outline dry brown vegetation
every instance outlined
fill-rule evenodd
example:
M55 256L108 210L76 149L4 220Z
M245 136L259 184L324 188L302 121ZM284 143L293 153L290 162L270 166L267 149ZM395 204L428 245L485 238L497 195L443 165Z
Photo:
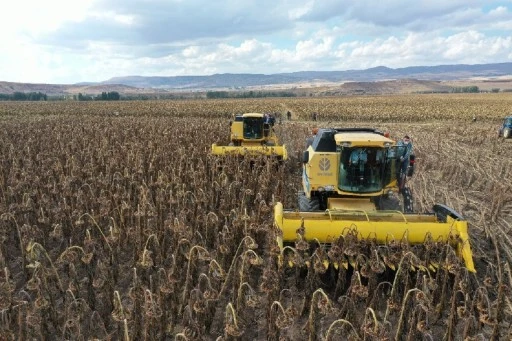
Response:
M511 142L497 138L497 122L512 109L512 95L498 94L469 95L409 96L213 101L110 102L0 103L0 319L0 339L54 339L285 340L389 340L443 339L451 340L510 339L512 335L512 226L512 181ZM277 232L272 219L272 205L279 200L288 208L296 208L296 194L300 184L300 170L297 158L313 123L304 120L314 111L319 112L319 126L369 126L391 131L393 136L412 135L418 162L417 171L411 182L418 212L427 211L436 201L450 206L468 218L477 274L469 273L445 246L437 256L442 266L436 271L408 271L418 265L417 249L388 245L398 269L394 274L383 268L387 261L363 254L366 246L346 239L328 252L320 247L323 257L354 256L355 269L326 270L315 262L302 270L279 267L275 242ZM273 162L228 160L222 163L208 154L212 142L227 143L229 117L236 112L293 112L293 120L276 126L276 131L293 157L278 169Z

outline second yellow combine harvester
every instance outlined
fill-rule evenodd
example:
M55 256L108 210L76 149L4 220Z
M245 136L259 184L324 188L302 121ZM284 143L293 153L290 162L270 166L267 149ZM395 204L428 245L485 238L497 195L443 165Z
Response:
M287 153L285 145L280 145L277 137L273 128L274 122L274 118L261 113L247 113L240 115L236 115L234 121L230 123L231 127L230 136L230 142L228 146L224 146L215 144L212 145L212 154L221 156L232 155L238 155L242 156L251 155L258 155L275 156L279 159L283 160L287 160Z
M422 244L430 240L437 242L447 242L453 246L469 271L475 272L467 229L467 223L460 214L443 205L434 205L432 213L417 214L412 212L412 193L405 185L405 175L400 173L400 146L394 141L378 130L362 128L341 128L339 129L320 129L310 147L304 152L302 182L304 191L298 194L299 211L284 210L282 203L277 203L274 210L275 225L282 231L282 237L278 241L282 250L287 249L286 245L302 240L313 244L328 245L338 238L349 234L356 235L358 240L370 240L377 244L385 244L394 241L399 243ZM401 193L403 198L401 207L398 198L389 193ZM432 264L424 264L426 269Z

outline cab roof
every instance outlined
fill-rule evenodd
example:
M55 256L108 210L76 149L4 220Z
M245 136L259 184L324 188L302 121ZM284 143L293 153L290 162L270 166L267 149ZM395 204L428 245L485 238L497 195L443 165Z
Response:
M245 113L241 116L246 117L254 117L259 118L263 117L263 114L261 113Z
M334 137L337 144L340 144L344 142L349 142L353 145L376 146L384 146L385 143L390 143L394 145L395 141L382 135L378 133L357 131L352 132L344 132L336 133Z
M320 128L311 145L312 149L317 152L336 152L337 146L343 144L344 141L347 145L345 146L376 147L384 148L383 147L395 145L395 141L384 136L383 132L379 130L371 128Z

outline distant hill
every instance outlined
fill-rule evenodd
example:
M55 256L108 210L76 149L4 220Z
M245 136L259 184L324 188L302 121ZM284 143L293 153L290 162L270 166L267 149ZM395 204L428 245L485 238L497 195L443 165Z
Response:
M103 82L85 82L74 84L43 84L0 82L0 94L11 94L15 92L40 92L50 95L68 96L80 93L94 95L104 92L116 91L123 95L135 95L146 94L157 95L177 92L190 94L194 91L202 91L225 90L229 91L272 90L285 90L303 94L327 95L350 94L374 94L428 92L446 92L455 87L475 85L484 90L498 89L512 91L512 63L495 63L497 64L420 66L393 69L383 66L362 70L332 71L304 71L289 73L269 74L218 74L202 76L177 76L165 77L157 76L151 77L137 76L115 77Z
M71 95L80 93L85 94L100 94L103 92L107 92L116 91L120 93L136 93L140 91L139 89L128 85L116 84L101 84L95 83L66 85L60 84L48 84L26 83L4 82L0 80L0 94L11 94L15 92L23 92L27 93L32 92L40 92L52 95Z
M296 84L318 82L340 83L345 82L369 82L398 79L410 79L444 81L473 78L477 77L487 78L512 75L512 63L496 63L498 64L458 65L423 66L399 68L395 69L382 66L363 70L333 71L306 71L265 75L266 74L218 74L203 76L189 76L153 77L135 76L115 77L101 83L103 84L122 84L140 88L183 89L193 89L240 88L278 84Z

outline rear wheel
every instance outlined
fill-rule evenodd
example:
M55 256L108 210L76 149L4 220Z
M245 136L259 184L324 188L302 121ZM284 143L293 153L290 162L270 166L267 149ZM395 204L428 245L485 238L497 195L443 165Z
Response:
M404 187L402 191L403 207L403 212L406 213L413 213L413 197L410 188L406 187Z
M307 212L318 211L320 208L319 202L318 198L312 197L311 199L307 198L304 192L300 191L299 193L298 191L298 201L299 211L303 212Z

